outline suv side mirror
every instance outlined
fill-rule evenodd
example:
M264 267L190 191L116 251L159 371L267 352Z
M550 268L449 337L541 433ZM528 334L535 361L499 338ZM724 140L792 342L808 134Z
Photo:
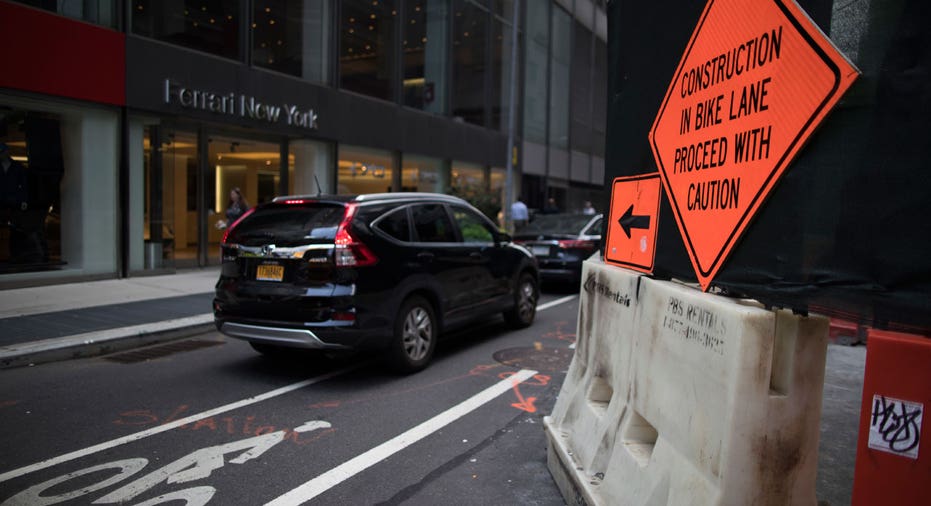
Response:
M512 238L509 234L501 232L499 232L496 237L496 242L499 244L512 242Z

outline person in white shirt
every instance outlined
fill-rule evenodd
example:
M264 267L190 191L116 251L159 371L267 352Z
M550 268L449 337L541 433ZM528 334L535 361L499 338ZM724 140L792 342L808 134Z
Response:
M511 205L511 217L514 224L514 231L518 230L527 224L529 217L528 208L519 198Z

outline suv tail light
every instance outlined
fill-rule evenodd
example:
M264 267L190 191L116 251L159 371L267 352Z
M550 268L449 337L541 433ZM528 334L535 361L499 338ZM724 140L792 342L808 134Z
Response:
M352 237L349 231L351 223L357 209L357 204L348 204L344 217L337 230L335 237L334 262L337 267L362 267L376 264L379 261L372 251L363 243L358 241Z
M590 240L559 240L558 243L558 247L564 249L576 248L577 249L595 249L596 245L594 241Z
M221 241L221 245L226 245L229 236L234 228L243 220L255 211L256 207L252 207L246 211L237 219L231 224L228 224Z

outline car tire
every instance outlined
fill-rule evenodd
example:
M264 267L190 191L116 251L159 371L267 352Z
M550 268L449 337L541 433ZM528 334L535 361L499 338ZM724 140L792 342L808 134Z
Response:
M402 303L394 323L394 333L389 352L390 361L392 368L401 373L412 373L424 369L430 361L434 352L438 335L438 325L432 305L425 298L418 296L414 296L407 299Z
M511 328L524 328L531 325L535 317L537 302L539 298L539 289L536 279L530 274L525 272L520 275L514 297L514 304L512 308L504 312L503 315L506 322Z

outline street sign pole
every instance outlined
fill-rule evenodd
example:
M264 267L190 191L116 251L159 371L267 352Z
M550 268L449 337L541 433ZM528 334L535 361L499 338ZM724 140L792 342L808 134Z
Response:
M509 233L513 232L512 228L513 220L511 210L511 205L514 201L514 184L513 180L515 131L516 123L515 112L518 48L518 32L519 10L520 1L514 0L513 7L511 56L508 109L508 134L505 197L502 203L505 230Z

